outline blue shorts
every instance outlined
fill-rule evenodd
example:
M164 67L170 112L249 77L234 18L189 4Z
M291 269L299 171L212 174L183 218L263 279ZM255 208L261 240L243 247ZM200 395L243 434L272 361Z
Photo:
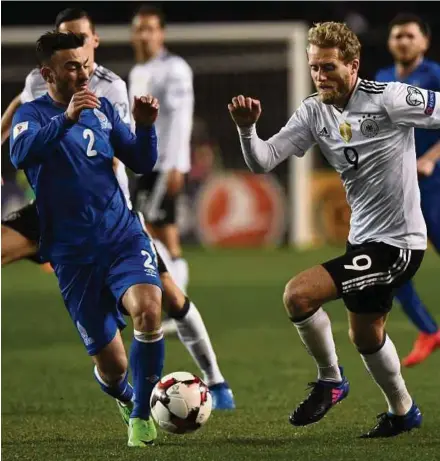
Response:
M107 255L106 260L95 264L56 264L54 268L65 305L80 335L89 355L96 355L114 338L118 329L122 330L126 325L123 314L124 310L121 304L122 298L127 289L136 284L146 284L155 285L161 288L161 283L157 267L156 255L150 239L145 235L138 235L118 246L117 255L113 257Z
M437 190L425 190L421 187L421 207L426 224L428 237L438 253L440 254L440 188Z

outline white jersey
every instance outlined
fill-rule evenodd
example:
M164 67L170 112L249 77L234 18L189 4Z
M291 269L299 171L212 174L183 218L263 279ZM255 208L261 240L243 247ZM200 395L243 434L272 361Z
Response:
M158 146L159 156L155 167L155 171L168 171L173 168L186 174L190 169L190 145L194 108L193 75L191 69L184 59L163 50L157 57L141 64L136 64L131 70L129 76L129 89L130 103L133 104L134 98L151 94L159 100L160 108L157 120L155 124L158 137Z
M378 241L401 248L410 249L425 249L427 245L426 227L420 206L420 194L418 184L414 135L414 127L440 129L440 93L418 88L401 83L379 83L359 79L347 105L342 112L332 105L324 105L315 94L304 100L285 126L275 135L266 141L261 140L256 133L255 126L245 129L239 129L241 145L246 162L250 169L257 172L269 171L293 154L301 158L313 144L318 144L324 156L340 175L346 191L347 201L352 211L348 241L354 245L370 240Z
M118 112L122 121L127 124L131 124L128 96L126 84L119 76L102 66L95 64L89 81L88 88L98 97L106 97ZM20 96L22 104L29 102L47 93L47 85L41 74L39 69L33 69L26 78L25 86ZM116 172L116 177L123 192L130 210L132 208L129 191L127 174L123 163L119 160Z

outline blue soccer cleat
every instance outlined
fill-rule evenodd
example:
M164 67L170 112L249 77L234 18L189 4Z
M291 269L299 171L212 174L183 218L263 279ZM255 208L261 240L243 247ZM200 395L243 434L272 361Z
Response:
M299 405L289 418L290 423L295 426L305 426L317 422L323 418L331 408L346 398L349 392L349 383L344 375L342 381L338 383L318 380L309 384L311 391L307 398L302 402ZM344 372L341 367L341 374Z
M212 397L212 408L218 410L222 410L235 409L235 402L233 394L227 382L221 382L223 383L216 384L209 387L210 392Z
M389 413L383 413L378 416L378 423L368 432L362 435L361 438L384 438L396 436L402 433L411 431L413 429L421 427L423 417L419 409L414 402L411 408L406 415L399 416Z

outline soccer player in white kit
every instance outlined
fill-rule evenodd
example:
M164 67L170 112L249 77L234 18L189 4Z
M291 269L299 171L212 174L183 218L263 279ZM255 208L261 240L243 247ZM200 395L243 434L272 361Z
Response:
M144 93L148 88L148 93L154 94L160 101L161 109L155 124L158 136L159 157L152 174L138 177L133 192L133 204L135 209L143 213L148 229L153 237L162 241L171 255L178 283L186 288L188 280L188 269L186 261L183 257L177 221L177 201L184 184L185 176L190 170L190 143L193 121L194 98L192 70L183 58L169 52L164 45L165 37L165 19L161 10L151 5L142 5L135 14L132 21L132 42L135 53L136 63L129 73L128 83L130 103L133 103L134 97Z
M175 282L175 274L167 269L171 266L171 258L166 248L156 241L155 246L158 256L158 269L163 287L164 310L174 319L178 336L202 372L204 380L210 389L213 400L213 409L233 409L235 405L233 394L221 372L204 322L196 306L187 296L184 288ZM99 39L92 20L85 10L74 8L67 8L58 14L55 23L56 29L62 32L67 31L85 35L90 64L93 70L87 87L98 97L106 97L119 112L121 118L125 123L130 124L130 112L126 84L121 78L106 68L95 63L94 52L99 44ZM27 258L39 263L43 262L38 255L38 245L40 232L38 214L35 201L27 205L2 221L2 265ZM48 88L38 69L33 69L27 77L24 89L19 98L21 103L31 101L45 94ZM131 208L127 174L123 163L118 161L115 171L117 179L127 201L127 205ZM121 414L126 416L129 409L118 404ZM2 131L8 120L4 117L2 121ZM106 381L97 376L99 383Z
M284 127L267 141L259 139L255 125L261 113L260 101L239 95L227 106L238 129L243 154L248 167L255 172L267 172L292 155L300 157L314 144L318 144L325 157L341 176L352 213L346 254L302 272L289 281L284 292L284 305L306 348L313 357L318 368L318 376L310 394L289 417L294 426L304 426L318 421L335 405L348 395L349 384L338 361L329 318L321 306L327 302L341 297L349 312L350 338L358 350L366 367L386 398L389 410L379 416L377 424L361 437L370 438L394 436L421 426L421 413L408 391L401 373L399 357L393 343L385 331L385 322L392 305L393 289L413 277L421 264L427 243L426 229L420 206L413 127L440 129L440 94L400 83L381 83L363 80L358 77L361 46L357 37L345 24L327 21L309 29L307 51L309 67L317 92L305 99Z

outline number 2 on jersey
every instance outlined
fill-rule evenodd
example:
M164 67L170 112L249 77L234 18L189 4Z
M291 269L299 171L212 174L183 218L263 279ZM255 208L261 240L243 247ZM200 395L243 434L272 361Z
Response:
M97 155L97 151L93 149L93 147L95 139L93 131L90 129L85 129L83 133L83 138L85 139L89 138L89 140L87 148L87 152L86 152L88 157L92 157Z

